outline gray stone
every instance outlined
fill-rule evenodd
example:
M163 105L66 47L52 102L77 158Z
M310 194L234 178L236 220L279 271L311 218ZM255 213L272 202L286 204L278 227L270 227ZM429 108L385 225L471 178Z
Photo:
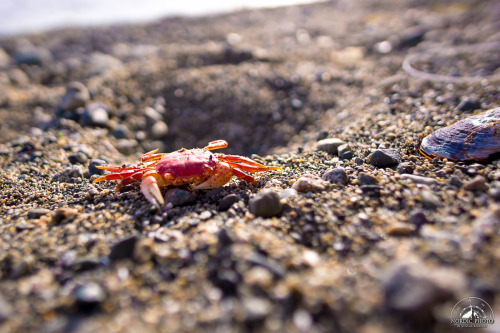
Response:
M348 180L348 176L344 168L340 167L338 167L327 171L323 174L322 179L331 183L341 184L343 185L347 184Z
M91 103L86 107L82 117L82 124L85 126L92 126L105 127L108 125L109 117L107 109L103 104L99 103Z
M118 139L126 139L131 137L131 133L127 126L123 124L119 124L111 131L111 135Z
M179 206L186 205L195 201L196 201L196 196L193 192L185 190L178 188L172 188L168 190L167 191L164 197L165 203L166 204L170 203L173 207Z
M405 162L398 164L396 171L401 174L411 174L414 172L415 168L415 167L414 163L410 162Z
M402 174L400 178L400 179L405 180L409 180L417 184L432 185L438 184L438 182L437 180L433 178L420 176L411 174Z
M249 208L250 212L256 216L265 217L265 218L279 215L282 211L282 205L280 199L279 194L273 191L269 190L264 190L260 192L254 197L250 200L249 204Z
M298 192L319 192L325 190L328 183L316 176L310 174L306 174L297 179L297 180L292 186L292 188Z
M240 201L240 197L238 195L234 194L229 194L220 200L219 205L219 210L221 211L225 211L229 209L233 204L239 201Z
M426 208L430 209L434 209L440 206L441 206L441 201L439 197L431 191L429 190L422 190L420 194L423 206Z
M283 190L280 192L280 198L283 199L293 196L295 196L299 193L294 189L292 188L288 188Z
M59 109L65 110L69 111L74 110L80 107L85 107L86 103L90 100L90 94L86 86L80 82L74 81L69 83L66 87L66 92L59 104Z
M379 182L378 178L374 176L364 172L360 172L358 175L358 181L359 185L377 185Z
M67 168L53 175L52 181L57 182L65 182L72 183L76 182L79 178L83 178L83 173L82 168L78 165L74 165L72 166Z
M458 103L457 110L460 111L473 111L477 109L481 109L481 104L479 99L475 96L466 96L461 99L459 105Z
M373 165L377 167L383 168L388 167L392 167L399 164L401 161L401 155L397 149L377 149L371 154L369 162Z
M104 160L98 159L92 159L89 164L88 169L90 176L95 175L104 175L105 171L101 169L96 168L96 166L103 166L107 164Z
M83 153L82 152L78 152L68 156L68 159L71 164L84 164L88 161L88 157Z
M168 134L168 127L166 123L162 121L158 121L152 126L151 131L151 136L155 139L160 139L164 137Z
M338 147L346 143L342 140L338 138L327 138L329 139L324 139L317 142L317 149L324 151L331 154L338 154Z
M483 192L487 190L488 188L486 180L483 176L478 175L464 184L462 189L469 191L479 191Z
M133 257L134 251L135 246L139 239L138 235L134 235L118 241L112 246L110 252L108 256L111 261L115 261L119 260L128 259Z
M28 219L36 219L41 217L45 215L51 214L52 212L51 210L42 208L33 208L28 211Z

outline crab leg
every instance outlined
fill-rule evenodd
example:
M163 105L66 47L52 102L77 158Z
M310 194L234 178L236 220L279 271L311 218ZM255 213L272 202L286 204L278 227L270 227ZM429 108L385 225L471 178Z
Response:
M266 166L255 161L249 158L243 156L233 155L218 155L219 160L225 161L225 162L229 163L232 167L240 169L249 172L256 172L272 170L278 169L281 167L270 166Z
M205 147L203 148L206 150L211 150L224 148L228 146L228 143L224 140L217 140L207 143L209 144Z
M141 179L146 170L141 170L133 174L129 177L124 179L116 186L115 191L116 192L118 192L121 188L125 186L133 183Z
M144 162L154 160L158 160L162 158L165 154L161 153L157 154L154 154L160 149L156 149L142 155L141 156L139 159L140 162Z
M105 175L98 178L93 181L92 183L95 183L106 180L114 180L128 178L135 174L138 171L136 170L132 170L130 171L126 171L110 174Z
M233 174L239 178L244 180L245 181L254 184L252 185L256 185L257 182L256 181L253 177L243 172L238 169L234 168L235 169L232 169Z
M159 188L157 178L159 175L154 171L147 171L143 176L141 183L141 191L150 203L159 208L164 205L164 200Z

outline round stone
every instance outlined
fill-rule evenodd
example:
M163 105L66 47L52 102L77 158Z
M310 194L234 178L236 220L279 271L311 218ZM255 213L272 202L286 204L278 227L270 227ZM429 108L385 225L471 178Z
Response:
M250 212L256 216L265 217L272 217L278 215L282 212L282 203L281 205L279 194L273 191L269 190L264 190L257 194L254 198L250 200L249 204L249 208Z
M322 179L331 183L335 183L344 185L347 184L348 180L348 176L344 168L338 167L327 171L323 174Z

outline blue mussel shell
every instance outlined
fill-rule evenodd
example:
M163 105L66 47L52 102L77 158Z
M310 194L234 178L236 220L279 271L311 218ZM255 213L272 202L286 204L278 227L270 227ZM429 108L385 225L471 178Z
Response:
M474 160L481 161L486 160L493 155L500 153L500 107L498 107L457 122L447 127L441 128L423 139L420 148L420 152L425 156L429 158L439 157L448 159L454 161L467 161Z

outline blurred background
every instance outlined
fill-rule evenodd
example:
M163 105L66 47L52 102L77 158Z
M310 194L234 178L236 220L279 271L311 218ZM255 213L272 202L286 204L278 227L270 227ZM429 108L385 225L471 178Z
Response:
M139 1L133 0L74 0L70 1L62 0L1 0L0 5L0 35L8 35L32 32L39 32L57 28L79 26L146 22L168 16L174 16L178 15L189 16L212 14L231 11L246 8L271 7L318 2L313 0L215 0L211 1L199 0L170 1L166 0L143 0Z

